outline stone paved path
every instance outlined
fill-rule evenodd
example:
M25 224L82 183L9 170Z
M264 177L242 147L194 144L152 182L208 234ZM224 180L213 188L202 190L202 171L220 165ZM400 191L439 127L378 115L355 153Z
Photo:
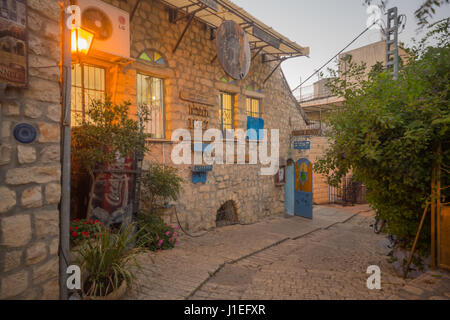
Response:
M315 207L313 221L295 217L288 219L278 217L252 225L220 228L200 238L183 237L178 248L155 255L146 254L140 258L142 268L135 285L128 295L126 299L296 299L450 299L450 275L446 272L432 272L414 280L405 281L395 275L386 257L378 251L376 245L384 236L374 234L369 226L373 220L373 214L368 207L361 206L344 209L340 207ZM378 265L382 272L382 290L368 290L366 286L367 275L366 270L369 265Z

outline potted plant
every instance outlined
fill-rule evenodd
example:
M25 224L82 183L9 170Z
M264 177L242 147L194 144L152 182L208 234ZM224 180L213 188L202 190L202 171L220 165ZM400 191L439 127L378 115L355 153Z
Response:
M83 299L90 300L116 300L121 298L125 295L127 288L135 277L134 271L140 267L136 259L137 255L144 250L142 247L135 248L138 233L134 234L134 225L130 224L120 229L118 233L104 232L92 240L83 242L78 250L79 258L79 263L83 272L82 287L82 291Z

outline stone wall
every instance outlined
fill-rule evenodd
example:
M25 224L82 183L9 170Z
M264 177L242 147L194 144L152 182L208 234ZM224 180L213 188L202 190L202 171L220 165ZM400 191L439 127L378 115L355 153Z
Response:
M59 25L60 9L56 0L28 0L29 72L29 87L25 89L13 88L0 84L0 211L0 299L57 299L59 295L58 286L58 269L59 217L58 204L60 200L60 89L59 85L60 37L60 29ZM35 127L38 133L36 141L30 144L20 144L13 136L13 128L19 123L28 123Z
M315 173L314 172L313 181L313 200L314 204L327 204L329 201L329 187L327 183L327 179L325 176ZM325 154L325 152L329 145L328 139L325 137L312 137L311 142L311 149L308 156L313 165Z
M219 128L219 93L222 91L235 94L236 100L234 122L236 128L246 129L246 97L250 96L262 99L262 108L266 129L280 129L280 157L286 159L290 156L298 160L300 156L294 149L289 156L289 135L292 130L304 128L305 122L279 68L264 85L264 81L277 63L262 63L262 55L254 59L249 74L244 80L231 84L220 81L225 74L217 59L213 60L216 54L215 40L210 40L210 30L200 21L194 20L177 50L173 53L175 45L187 22L182 20L176 24L169 23L168 8L156 0L143 0L136 11L131 27L131 55L135 60L144 49L154 49L161 52L167 62L166 67L137 62L121 75L122 80L117 88L116 97L120 98L124 92L136 108L136 99L128 94L136 89L124 87L124 83L136 83L136 71L164 79L165 92L166 130L166 140L170 140L173 130L187 127L188 113L188 103L180 99L180 92L184 90L198 93L215 99L215 105L208 107L209 117L209 128ZM181 197L177 203L177 210L183 223L189 230L207 229L215 227L217 210L228 200L233 200L237 208L240 223L249 223L257 221L265 216L284 213L284 188L275 186L273 176L259 176L261 165L215 165L205 184L192 184L191 179L191 172L188 165L178 166L180 174L185 180ZM147 157L147 161L154 161L172 165L171 156L173 145L170 141L159 141L151 145L151 150ZM106 1L131 13L133 2L127 4L117 0ZM262 87L262 93L249 92L246 87L253 82Z

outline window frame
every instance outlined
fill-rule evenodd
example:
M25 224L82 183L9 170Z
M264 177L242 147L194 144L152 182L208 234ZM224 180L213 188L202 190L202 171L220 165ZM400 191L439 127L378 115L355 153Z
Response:
M146 128L146 133L150 134L149 139L154 140L166 140L166 115L165 92L165 79L145 72L137 71L136 74L136 105L139 112L141 105L139 102L140 97L139 90L142 90L139 84L139 77L147 77L151 79L157 79L161 81L161 102L162 116L161 114L162 122L161 130L162 132L161 137L156 137L151 134L151 129L147 132ZM146 122L150 124L150 119ZM149 94L151 98L151 91Z
M231 130L235 129L235 125L234 120L235 114L236 96L234 93L232 93L224 91L220 91L219 93L220 107L219 106L220 115L219 119L222 133L226 133L226 130ZM230 97L231 104L230 108L231 116L230 122L231 128L224 128L223 115L224 115L223 110L223 95L231 96Z
M87 110L90 103L86 101L86 92L96 92L102 94L102 99L105 100L107 96L107 89L106 78L107 69L102 66L90 63L79 62L72 64L71 69L71 120L71 126L74 126L73 115L75 113L81 113L82 119L85 119ZM103 71L102 83L99 85L104 89L98 89L86 88L85 81L85 67L89 67L99 69ZM81 110L75 110L73 107L74 101L73 96L73 90L81 90ZM80 66L80 86L74 84L73 68L78 65ZM94 77L93 82L97 80L95 76Z
M262 100L263 99L250 96L246 96L246 113L247 117L249 117L263 119L262 104ZM259 105L258 117L254 117L253 108L253 101L258 101ZM250 104L252 109L249 116L248 112L248 101L250 101Z

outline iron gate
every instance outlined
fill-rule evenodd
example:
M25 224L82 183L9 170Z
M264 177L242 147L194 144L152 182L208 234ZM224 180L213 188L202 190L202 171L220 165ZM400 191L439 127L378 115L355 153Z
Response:
M366 200L366 188L364 184L360 182L356 181L351 177L347 178L344 178L339 186L335 187L329 186L329 190L328 195L330 204L339 204L348 205L363 204L367 203Z

